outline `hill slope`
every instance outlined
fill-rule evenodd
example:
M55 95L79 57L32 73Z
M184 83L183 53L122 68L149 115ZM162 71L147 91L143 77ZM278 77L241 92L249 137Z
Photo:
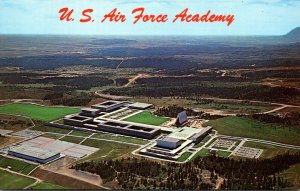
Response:
M300 40L300 27L298 27L294 29L285 35L285 37L292 39L299 40Z

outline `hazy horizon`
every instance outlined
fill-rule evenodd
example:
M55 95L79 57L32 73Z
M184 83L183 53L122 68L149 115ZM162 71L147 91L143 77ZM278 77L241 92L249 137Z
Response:
M45 0L0 0L0 34L41 35L86 35L139 36L277 36L286 34L291 30L300 26L300 1L296 0L245 0L231 1L233 0L211 1L207 0L201 1L194 0L183 2L179 0L168 0L158 1L140 0L136 1L116 0L91 0L79 1L63 0L59 1ZM229 27L224 23L140 23L133 25L131 11L138 7L145 7L145 14L156 14L161 13L169 15L170 20L184 9L189 8L189 13L194 14L198 13L203 15L210 9L212 13L221 14L235 14L235 20ZM74 22L68 23L60 21L58 11L64 7L75 8L74 18L78 19L81 11L87 8L94 9L93 17L97 21L93 23L84 23ZM122 23L100 23L99 19L112 10L114 8L118 8L118 10L127 15L128 22Z

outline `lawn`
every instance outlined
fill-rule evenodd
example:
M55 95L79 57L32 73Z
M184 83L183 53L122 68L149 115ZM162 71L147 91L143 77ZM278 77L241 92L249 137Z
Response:
M91 137L93 138L97 138L111 140L119 141L124 142L130 143L139 144L143 145L149 143L147 142L149 141L138 138L130 137L120 135L106 134L96 134Z
M56 190L67 189L71 189L68 187L66 187L50 183L44 182L42 182L35 185L36 186L31 187L31 189L38 190L44 189L51 190Z
M68 142L73 143L79 144L77 143L80 143L83 139L84 141L84 138L78 137L68 136L66 136L61 139L59 140Z
M194 148L198 148L202 146L208 141L210 140L211 136L207 135L209 136L207 136L202 140L200 140L202 141L194 145Z
M72 133L69 134L72 135L86 137L90 136L92 133L81 131L73 130Z
M35 181L36 180L27 177L16 174L11 173L0 169L0 189L22 189L34 183Z
M177 161L182 162L186 161L188 158L188 156L189 158L192 153L188 152L186 152L182 154L177 160Z
M209 150L204 148L202 149L195 154L192 158L191 160L193 160L198 157L204 157L209 155Z
M299 152L300 150L284 148L271 145L262 143L250 142L245 142L242 146L255 148L262 149L263 149L263 151L259 158L271 158L277 155L283 154L288 152L292 153Z
M41 136L53 139L58 139L62 137L64 135L58 134L46 133Z
M33 130L44 132L49 132L62 134L66 134L70 132L71 130L64 129L60 128L51 127L43 125L38 125L30 129Z
M167 118L156 116L149 111L144 111L142 112L132 116L125 119L123 120L126 121L138 123L153 125L159 125L169 120L168 118Z
M114 159L131 152L139 147L134 146L131 146L126 144L116 143L98 140L88 139L81 144L83 145L99 148L99 150L92 154L80 160L80 162L94 160L107 160Z
M30 164L23 161L18 160L10 158L0 155L0 167L3 168L8 168L6 167L10 166L10 170L24 174L26 174L26 175L34 169L37 165Z
M62 107L58 107L42 106L33 104L19 103L12 103L10 104L0 105L0 113L12 114L17 115L21 115L29 117L36 120L45 121L52 121L61 118L66 115L71 114L78 112L79 112L79 108Z
M218 156L226 158L232 153L230 152L218 150L217 153Z
M205 125L209 125L213 127L220 134L227 135L244 137L260 139L289 144L300 145L300 129L284 127L274 124L265 123L245 118L239 117L229 116L231 117L227 117L207 122Z

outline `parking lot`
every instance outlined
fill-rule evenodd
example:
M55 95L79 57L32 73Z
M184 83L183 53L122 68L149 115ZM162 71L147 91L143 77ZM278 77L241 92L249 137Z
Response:
M253 148L249 147L242 147L244 146L241 147L237 150L232 153L233 156L236 156L250 158L259 158L259 157L263 151L262 149Z

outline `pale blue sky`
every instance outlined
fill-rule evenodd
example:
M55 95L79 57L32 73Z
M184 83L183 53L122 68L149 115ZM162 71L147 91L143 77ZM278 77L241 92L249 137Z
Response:
M151 0L51 0L0 0L0 34L85 34L108 35L281 35L300 25L300 0ZM224 23L174 23L170 22L166 23L139 23L133 26L131 10L138 7L145 7L147 13L167 13L171 21L175 14L179 13L185 8L189 8L191 13L198 13L202 14L206 13L209 8L213 13L226 14L235 14L235 20L229 27ZM75 8L75 19L79 17L79 13L86 8L94 8L93 16L96 22L83 24L77 22L67 23L59 21L59 17L58 10L63 7ZM126 15L128 19L126 23L100 23L99 21L104 14L112 10L113 8L117 8Z

